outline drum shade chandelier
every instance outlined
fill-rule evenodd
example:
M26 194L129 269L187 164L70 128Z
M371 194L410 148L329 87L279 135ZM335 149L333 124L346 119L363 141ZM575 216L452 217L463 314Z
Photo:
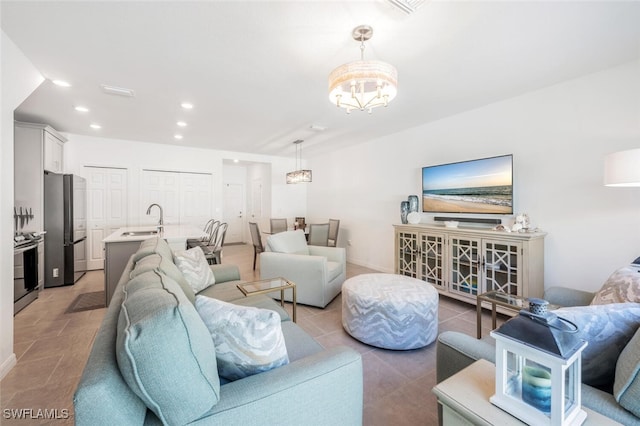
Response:
M296 148L296 170L286 174L286 184L305 183L312 182L312 170L305 170L301 169L302 156L302 149L301 145L303 140L299 139L293 142Z
M352 37L360 43L361 58L359 60L340 65L329 74L329 100L338 107L343 108L349 113L355 109L371 113L373 108L381 106L387 106L395 97L397 93L397 71L394 66L385 62L373 60L364 60L365 41L371 39L373 32L372 26L362 25L355 28L352 32Z

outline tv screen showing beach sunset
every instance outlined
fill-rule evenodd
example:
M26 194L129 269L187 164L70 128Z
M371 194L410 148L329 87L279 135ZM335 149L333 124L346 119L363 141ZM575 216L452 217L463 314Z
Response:
M512 155L506 155L497 157L426 167L422 168L423 202L423 212L448 213L468 213L513 214Z

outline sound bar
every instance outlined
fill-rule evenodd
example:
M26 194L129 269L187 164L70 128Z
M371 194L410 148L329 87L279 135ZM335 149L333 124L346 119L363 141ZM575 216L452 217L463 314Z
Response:
M454 221L472 223L492 224L495 225L501 224L501 219L481 218L456 217L443 217L435 216L433 221Z

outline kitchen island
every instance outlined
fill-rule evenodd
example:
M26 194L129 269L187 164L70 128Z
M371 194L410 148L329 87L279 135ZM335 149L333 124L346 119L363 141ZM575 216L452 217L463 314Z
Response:
M142 241L151 238L158 236L166 240L173 251L185 249L187 239L199 238L205 236L205 233L200 229L192 225L184 224L178 225L165 225L160 233L155 226L129 227L120 228L108 236L103 241L105 248L105 263L104 267L105 285L105 298L106 306L108 306L114 291L131 255L137 251Z

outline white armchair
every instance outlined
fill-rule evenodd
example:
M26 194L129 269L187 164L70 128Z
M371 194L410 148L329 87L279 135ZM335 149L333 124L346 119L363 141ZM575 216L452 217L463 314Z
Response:
M328 304L340 293L342 285L346 277L346 253L345 248L317 246L308 246L302 230L277 233L269 236L266 243L265 252L260 254L260 279L283 277L297 284L297 303L323 308ZM285 292L285 300L290 301L290 292ZM277 291L277 297L281 294Z

